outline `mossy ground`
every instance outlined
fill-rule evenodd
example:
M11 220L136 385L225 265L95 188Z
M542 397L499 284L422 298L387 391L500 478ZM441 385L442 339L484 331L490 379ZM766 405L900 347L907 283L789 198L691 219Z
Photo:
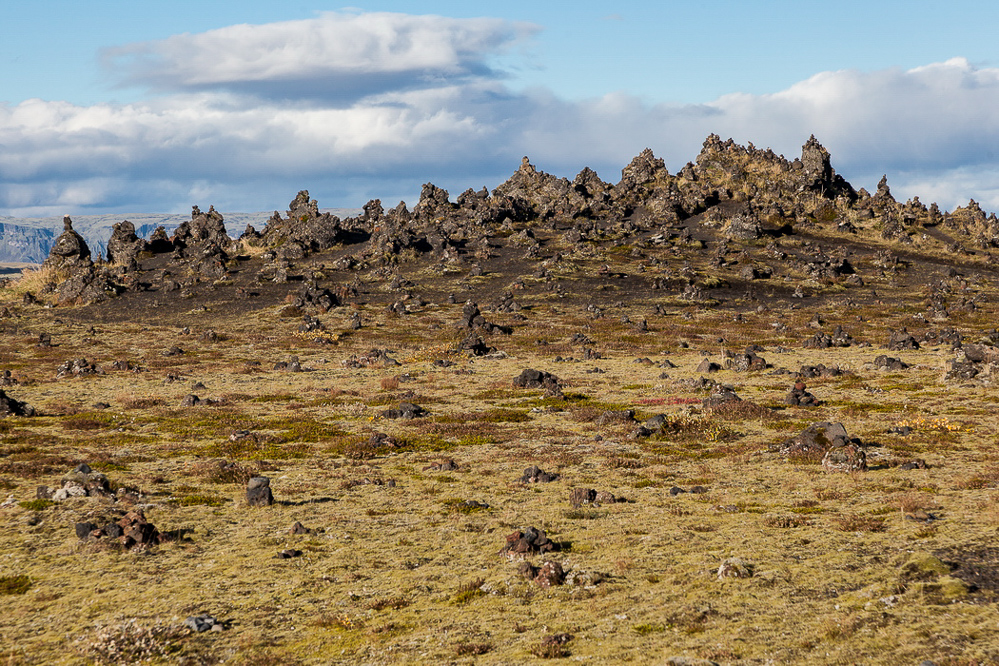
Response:
M503 353L492 359L444 355L462 306L430 303L405 318L386 313L380 303L357 304L322 316L332 329L359 311L365 326L326 345L297 337L298 318L281 316L280 303L244 310L238 318L208 298L141 321L112 310L15 307L4 320L0 365L21 381L7 393L36 407L38 417L0 419L0 489L13 500L0 507L0 579L31 582L20 593L4 595L0 645L9 664L85 663L112 658L98 647L111 626L148 627L150 640L162 640L164 663L210 664L451 663L524 663L541 659L545 637L568 632L568 658L598 663L656 663L673 654L727 663L999 663L998 559L976 560L976 586L962 585L961 552L988 552L999 528L999 427L991 388L941 382L949 345L892 353L913 366L901 374L869 369L890 328L911 327L919 300L889 279L869 278L882 302L835 293L820 301L739 300L719 308L686 303L634 286L607 295L604 317L592 317L581 307L595 292L572 284L594 266L584 261L560 277L569 296L533 292L522 315L485 313L514 334L487 339ZM140 506L160 531L180 531L183 539L127 553L76 537L73 524L114 515L108 500L84 498L54 504L32 503L37 485L53 485L78 462L87 462L117 485L141 489ZM869 472L828 474L813 460L787 460L767 449L816 421L838 421L868 444ZM517 563L498 555L508 533L527 526L542 528L562 549L550 557L596 584L541 588L517 574ZM699 362L760 343L770 371L710 375L766 410L703 411L705 392L685 388ZM853 372L806 383L824 405L806 409L781 404L794 376L769 373L818 362ZM815 310L872 346L808 351L800 346ZM608 409L635 409L640 418L667 412L673 425L664 435L635 441L629 424L595 422ZM564 380L566 400L512 387L511 379L527 366L547 370ZM152 630L206 612L227 623L227 630L196 635ZM243 479L254 472L268 475L277 503L267 509L246 506ZM568 499L574 486L606 490L629 501L574 509ZM996 304L985 299L978 310L949 321L970 336L995 320ZM107 374L54 379L58 364L82 356L103 365ZM348 368L340 362L374 348L384 348L401 366ZM402 400L423 405L430 415L405 422L384 419L381 412ZM718 580L719 564L734 556L753 564L753 577ZM526 486L517 480L529 464L562 475L553 483ZM586 333L603 358L584 361L574 333ZM366 442L374 431L390 434L401 445L371 449ZM295 353L306 371L292 374L271 367ZM191 391L216 402L183 409L179 403ZM453 457L460 469L440 473L427 467ZM623 314L648 321L648 333L620 321ZM900 470L897 463L923 458L929 469ZM288 532L297 520L316 532L295 537ZM139 371L109 370L117 359L128 359ZM699 486L708 492L672 495L670 488ZM614 254L627 273L638 273L636 262ZM51 333L54 347L36 347L39 332ZM912 435L888 434L893 424L910 424ZM928 523L907 517L919 508L933 517ZM487 503L489 508L460 510L465 500ZM302 550L301 558L279 559L284 549ZM649 314L651 302L666 303L665 314ZM903 300L898 308L884 306L894 291ZM225 335L215 342L201 336L210 329ZM212 460L234 461L239 467L212 467ZM516 276L496 273L497 285ZM257 437L231 439L244 429ZM162 356L173 345L184 354Z

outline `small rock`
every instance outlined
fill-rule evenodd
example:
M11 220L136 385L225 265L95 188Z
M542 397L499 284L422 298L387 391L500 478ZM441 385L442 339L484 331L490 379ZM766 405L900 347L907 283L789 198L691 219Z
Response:
M506 537L506 544L500 552L511 558L518 557L522 558L527 555L551 552L556 549L556 545L548 539L544 531L531 527L514 532Z
M531 466L525 470L520 480L522 483L545 483L554 481L560 478L558 474L547 473L537 466Z
M300 522L295 522L290 530L290 534L295 535L303 535L312 534L314 530L306 527Z
M85 539L89 537L92 532L98 528L97 524L86 522L80 522L75 525L75 531L78 538Z
M541 587L547 589L553 586L558 586L563 584L565 580L565 574L562 567L558 562L546 561L542 566L534 578L534 582Z
M571 491L570 500L574 508L578 508L583 504L595 502L597 497L597 493L594 489L580 488L575 488Z
M854 472L867 470L866 457L866 453L862 447L854 444L848 444L844 446L837 446L829 449L822 458L822 467L828 472Z
M207 631L221 631L225 627L214 617L206 614L204 615L187 617L184 624L193 631L197 633L201 633Z
M181 402L181 406L186 407L192 407L197 405L201 403L201 399L196 395L192 393L187 395L183 398Z
M752 564L738 557L733 557L723 561L718 570L717 576L721 580L728 578L748 578L752 577L754 568Z

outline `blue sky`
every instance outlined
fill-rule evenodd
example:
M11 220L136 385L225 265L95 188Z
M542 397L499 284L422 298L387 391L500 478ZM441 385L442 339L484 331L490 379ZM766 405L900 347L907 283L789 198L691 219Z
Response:
M950 209L974 197L989 210L999 210L999 63L991 29L999 23L999 5L981 2L683 2L361 2L353 6L310 2L75 2L38 0L0 5L0 215L117 212L184 212L194 204L233 211L283 209L299 189L309 189L322 206L355 207L376 196L390 206L402 199L413 205L423 182L434 182L456 195L465 188L494 187L511 174L525 154L542 170L569 177L588 165L613 183L631 157L650 146L674 172L695 157L704 138L712 132L794 157L812 133L831 151L834 167L856 186L872 189L884 172L898 199L916 195Z

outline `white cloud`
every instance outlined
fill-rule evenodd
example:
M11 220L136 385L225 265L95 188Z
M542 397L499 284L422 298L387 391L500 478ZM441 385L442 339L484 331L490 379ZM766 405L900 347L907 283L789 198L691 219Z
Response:
M950 209L973 197L991 210L999 205L999 69L975 67L961 58L907 70L824 72L770 95L731 94L701 105L651 105L621 92L579 102L560 99L543 89L514 92L488 71L488 60L536 28L489 19L466 20L398 15L338 13L311 20L256 26L239 26L120 49L111 55L125 76L175 90L138 104L81 106L32 99L0 110L0 214L47 206L144 210L186 210L191 204L226 206L231 210L282 208L298 189L307 188L325 205L357 206L375 195L389 202L418 195L420 184L431 180L455 193L467 187L496 186L528 155L539 168L570 177L584 166L592 166L605 180L616 181L623 166L644 147L651 147L673 171L695 158L706 135L714 133L795 157L811 133L831 151L834 167L857 187L872 188L884 172L899 199L916 195ZM379 84L351 97L286 99L310 79L359 81L361 69L378 79ZM212 201L191 201L194 196L218 197ZM284 96L267 94L281 85Z
M538 32L539 26L490 18L459 19L437 16L420 16L392 13L345 13L329 12L312 19L257 25L237 25L197 34L182 34L158 41L133 44L104 50L103 60L110 71L128 85L145 85L164 90L230 89L270 96L301 97L345 97L353 99L403 86L434 86L456 79L498 75L489 68L489 59Z

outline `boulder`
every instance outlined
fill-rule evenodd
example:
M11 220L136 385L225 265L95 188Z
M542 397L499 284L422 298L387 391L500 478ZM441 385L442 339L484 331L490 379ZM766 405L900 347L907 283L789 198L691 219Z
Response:
M518 376L514 378L512 383L514 387L531 389L538 388L543 388L550 391L559 391L561 387L559 378L549 372L532 369L525 369Z
M891 331L890 338L887 347L890 351L917 350L920 348L919 344L916 339L904 329Z
M248 479L246 494L247 504L250 506L271 506L274 502L273 495L269 485L271 480L267 477L259 476Z
M517 558L523 559L526 555L541 554L556 550L556 545L548 539L544 531L531 527L516 531L506 537L506 544L499 552L512 559Z
M785 455L804 456L815 456L822 455L831 448L842 447L852 443L842 423L819 422L813 424L797 435L772 448Z
M536 466L531 466L525 470L520 480L523 483L546 483L554 481L560 478L559 474L548 473Z
M30 405L25 402L17 400L9 396L0 388L0 417L14 416L29 417L35 415L35 409Z
M570 500L574 508L579 508L581 505L595 502L597 497L597 493L595 490L586 488L575 488L571 491Z

